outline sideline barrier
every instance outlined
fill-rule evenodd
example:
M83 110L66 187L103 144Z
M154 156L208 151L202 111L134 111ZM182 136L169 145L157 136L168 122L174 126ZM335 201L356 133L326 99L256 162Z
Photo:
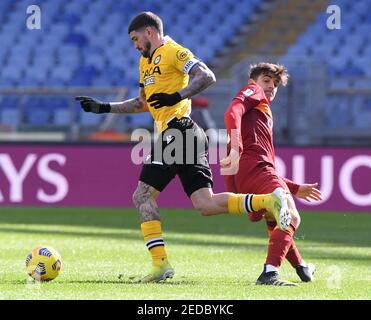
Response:
M106 207L133 207L131 196L136 187L141 167L132 163L131 158L132 145L112 145L18 144L1 144L0 149L0 204L5 205L31 206ZM310 205L301 201L296 201L299 209L314 210L355 211L371 212L371 148L286 147L276 148L278 172L297 182L319 182L324 196L324 201ZM160 207L188 208L192 206L191 202L184 193L178 179L174 180L160 196L158 200ZM211 165L214 177L214 192L225 191L223 178L219 173L219 164Z

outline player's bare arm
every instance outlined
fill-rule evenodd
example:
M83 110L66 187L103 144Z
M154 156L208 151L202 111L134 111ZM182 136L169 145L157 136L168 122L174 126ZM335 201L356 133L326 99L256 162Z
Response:
M148 107L146 101L146 97L144 91L144 90L141 86L140 90L140 94L139 97L138 97L120 102L116 102L110 103L111 107L111 112L114 113L134 113L149 112Z
M160 216L158 207L155 200L158 195L159 195L159 191L147 184L141 181L139 181L137 188L133 195L133 201L137 209L139 209L140 217L142 223L148 221L156 220L160 220Z
M305 200L309 202L314 201L321 201L322 199L322 194L320 190L318 188L317 190L318 184L319 183L316 183L312 184L300 184L297 193L294 195L297 197Z
M210 86L216 82L216 78L213 72L207 67L205 63L200 62L194 66L189 73L193 78L190 82L188 86L183 89L179 91L180 96L184 99L195 95L203 91Z
M78 102L79 101L82 108L85 112L100 113L136 113L145 112L149 111L146 101L145 94L143 88L140 88L140 94L138 97L130 99L120 102L103 102L98 100L91 97L83 96L79 96L75 98Z
M151 95L147 101L150 105L156 109L161 108L167 106L172 106L184 99L189 98L201 92L207 88L211 85L217 81L214 74L203 62L199 62L192 68L189 74L193 77L188 86L182 89L178 92L172 94L162 93L156 93Z

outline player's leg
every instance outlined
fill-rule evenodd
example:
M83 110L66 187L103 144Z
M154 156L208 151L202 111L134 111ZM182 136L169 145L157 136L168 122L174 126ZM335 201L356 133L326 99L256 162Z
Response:
M191 193L188 193L195 209L199 211L202 215L207 216L222 214L226 213L233 214L250 214L254 212L259 212L263 209L271 210L274 214L276 216L280 217L280 210L284 207L282 198L278 198L275 193L267 194L241 194L229 193L227 192L214 194L211 187L203 187ZM280 223L283 225L289 221L287 218L288 214L283 216L285 220Z
M307 263L303 260L295 243L294 239L292 239L291 245L286 255L286 258L295 269L297 274L303 282L309 282L313 280L313 275L315 271L315 267L313 264ZM290 209L293 213L292 225L296 231L297 230L301 221L299 213L296 208L294 200L290 197L288 202Z
M278 178L272 171L258 165L255 167L251 167L251 164L246 164L241 161L238 174L231 176L224 176L228 192L249 194L253 195L252 200L253 203L252 210L248 215L249 220L254 221L260 221L265 214L266 210L272 213L281 228L284 229L288 227L291 221L291 216L289 215L284 182L280 183L271 183L274 178ZM233 184L229 182L233 180Z
M300 216L296 209L295 204L290 194L288 197L288 205L292 221L289 227L285 230L281 230L278 226L274 226L273 218L270 213L265 214L268 221L268 228L270 235L267 258L265 263L263 272L259 277L256 283L265 285L292 286L295 284L280 280L279 274L279 270L287 254L293 243L293 236L300 223Z
M239 191L239 189L237 188L234 175L227 175L223 177L225 178L224 179L227 190L227 192L234 193L238 193ZM263 217L266 211L265 210L261 210L259 211L254 211L250 213L247 215L249 220L253 222L255 222L260 221ZM240 192L243 192L248 193L246 190L240 190Z
M243 214L266 209L275 212L279 212L275 215L280 216L280 211L284 213L284 197L280 197L275 194L248 194L224 193L214 194L212 190L212 174L207 160L208 152L208 140L204 131L195 122L187 126L187 132L184 133L183 146L183 154L189 154L192 148L193 162L185 165L179 166L177 173L182 183L184 190L190 198L195 208L203 215L207 216L227 213L236 214ZM279 223L283 225L282 218ZM228 182L233 184L233 180ZM232 184L231 188L234 188Z
M290 247L286 255L287 260L296 271L300 279L304 282L309 282L313 280L313 275L315 271L315 266L310 263L307 264L303 259L295 243L294 238ZM270 221L266 220L268 234L270 239L272 234L272 233L275 228L277 224L274 220Z
M156 282L173 277L174 271L170 265L167 256L164 239L162 233L161 220L159 210L156 202L156 198L160 193L174 177L175 175L169 167L163 165L145 164L142 169L138 185L133 195L133 201L135 206L139 211L142 232L147 249L148 249L152 259L152 268L149 274L140 281L143 282Z

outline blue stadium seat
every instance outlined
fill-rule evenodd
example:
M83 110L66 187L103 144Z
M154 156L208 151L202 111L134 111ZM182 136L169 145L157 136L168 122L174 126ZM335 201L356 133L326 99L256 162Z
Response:
M107 63L118 68L136 67L138 54L134 57L135 51L130 40L126 34L126 26L135 13L142 10L152 10L161 14L165 22L165 30L170 29L175 40L180 42L184 41L189 45L193 45L201 40L212 49L204 60L212 59L228 37L239 27L241 22L263 1L252 1L243 11L233 0L215 1L207 0L191 1L186 5L184 1L172 0L165 3L149 0L144 0L139 3L135 0L128 0L121 2L111 0L101 1L92 1L84 0L68 2L58 0L42 2L44 32L24 32L24 26L19 21L24 19L24 6L33 1L17 1L11 6L12 2L2 1L0 7L11 11L3 28L0 37L2 44L6 44L6 50L17 44L23 47L23 53L18 60L15 54L9 62L13 68L19 69L6 78L12 82L19 82L23 75L21 66L36 65L43 66L43 70L52 71L51 78L48 72L42 72L33 78L42 83L48 83L50 79L56 85L58 80L76 85L89 85L88 75L83 71L81 76L81 64L92 65L98 70L102 70L107 67ZM222 21L216 28L221 37L201 37L199 29L192 26L215 28L215 21ZM95 55L89 53L85 55L81 49L92 47L97 46L102 50ZM184 35L184 21L189 21L189 34ZM176 10L183 13L179 16L168 13ZM132 74L126 72L129 82L133 79ZM0 54L0 59L6 55L4 49ZM31 48L26 54L28 58L24 60L26 48ZM130 56L129 62L125 62L123 57ZM71 80L71 74L76 74L77 78ZM60 68L68 68L67 72L62 72ZM200 14L205 10L209 11L207 15ZM117 34L124 35L117 38ZM100 81L93 79L97 84ZM103 75L103 83L106 80Z
M81 112L79 121L80 125L85 126L98 126L102 120L104 116L100 116L96 114L91 113Z
M52 123L55 125L62 126L68 126L71 124L72 120L71 113L69 108L60 108L56 110L55 110L53 114L53 119Z
M19 112L17 108L1 108L0 111L0 121L2 125L8 125L17 126L21 123L20 122Z
M165 33L170 35L176 41L190 48L206 62L211 61L228 40L236 33L247 18L254 13L259 4L268 0L249 0L249 6L243 6L234 0L191 0L187 3L182 0L156 1L150 0L127 0L123 1L111 0L78 0L74 1L52 0L41 0L36 3L31 0L0 0L0 19L3 23L0 27L0 61L2 65L0 72L0 87L16 86L29 87L42 86L62 88L68 86L133 87L135 97L138 93L138 61L140 56L127 34L127 24L138 11L149 10L159 14L165 23ZM74 114L83 126L98 126L105 117L91 114L70 111L70 97L30 96L23 97L21 104L19 97L6 96L0 98L0 121L17 125L22 121L27 124L41 126L53 124L59 126L69 126ZM30 4L39 4L42 10L41 30L30 31L25 28L25 8ZM150 114L142 114L128 119L132 126L149 126L153 123ZM218 35L206 36L208 32ZM17 111L19 106L22 114ZM368 49L363 48L366 54Z
M48 108L44 106L33 106L31 109L30 105L26 105L25 108L24 112L25 118L25 122L29 125L37 126L41 126L50 125L51 123L51 114Z

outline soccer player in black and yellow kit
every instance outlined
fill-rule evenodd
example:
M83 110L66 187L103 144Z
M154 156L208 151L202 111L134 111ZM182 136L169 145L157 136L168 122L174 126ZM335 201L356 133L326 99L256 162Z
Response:
M145 162L141 172L138 185L133 195L133 201L140 214L141 228L146 245L152 257L152 268L149 274L142 279L142 283L156 282L173 277L174 271L168 261L161 226L159 210L155 199L177 174L180 179L184 190L191 200L195 209L205 216L227 213L240 214L266 209L274 215L278 224L284 228L290 225L286 196L282 189L272 193L260 195L225 193L214 194L212 190L212 175L208 162L207 138L203 130L190 118L191 106L190 97L203 91L216 81L213 72L191 52L163 34L163 25L161 19L152 12L141 12L129 23L128 32L137 50L141 51L140 66L140 93L138 97L120 102L105 103L89 97L76 97L84 111L96 113L129 113L150 112L156 124L158 136L152 147L151 154ZM179 162L169 163L166 158L166 148L175 144L175 153L181 153ZM201 147L189 157L190 149L196 145ZM194 77L189 82L189 76Z

